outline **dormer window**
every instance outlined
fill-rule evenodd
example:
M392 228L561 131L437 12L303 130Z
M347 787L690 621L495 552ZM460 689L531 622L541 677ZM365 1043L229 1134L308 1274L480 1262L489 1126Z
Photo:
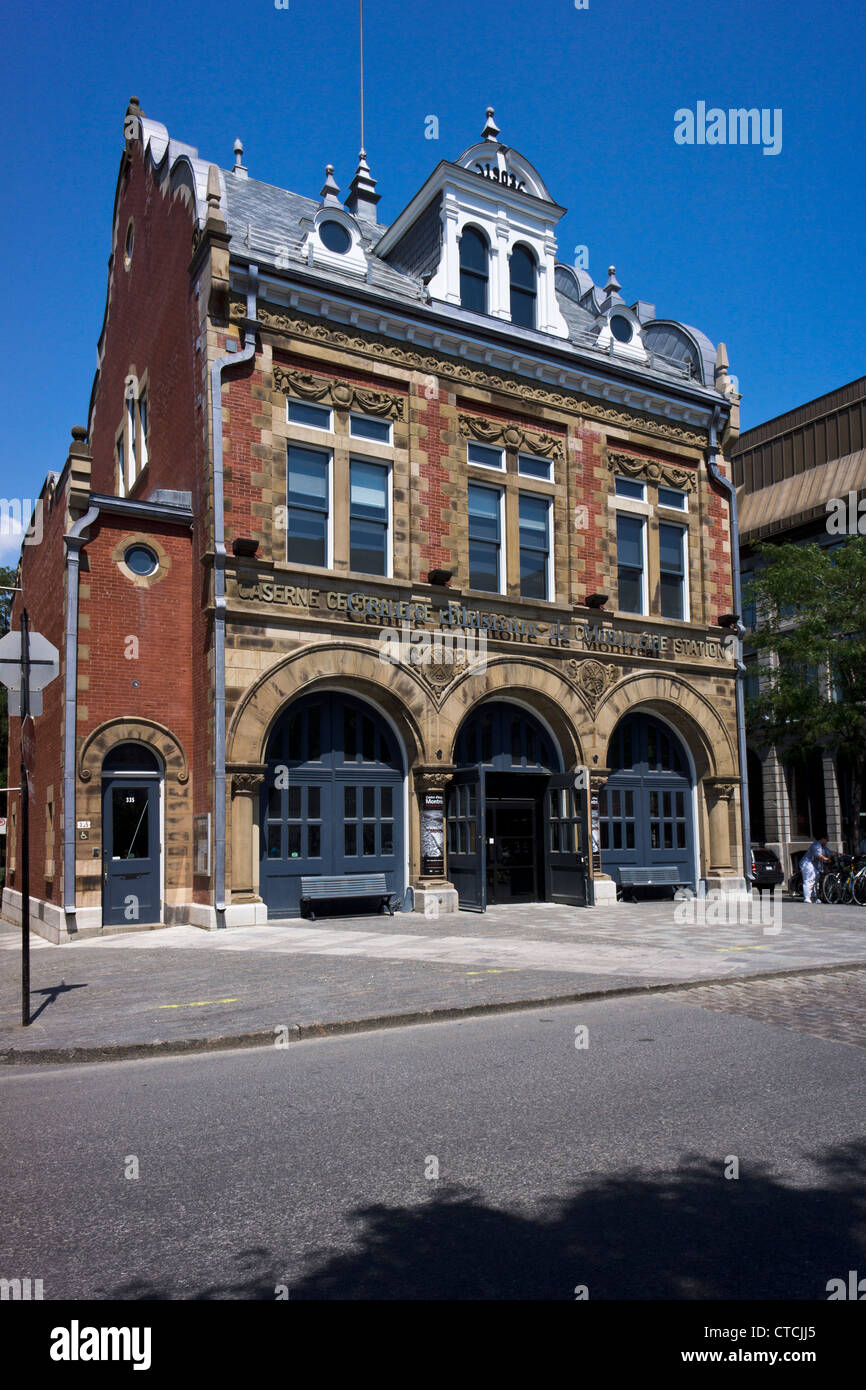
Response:
M487 313L488 309L489 249L487 241L479 231L471 227L465 227L460 240L460 301L462 307L480 313Z
M330 251L336 254L345 255L351 247L352 239L346 228L338 221L330 219L319 223L318 230L319 236L324 246Z
M535 260L530 251L524 247L518 245L513 249L510 259L510 307L512 323L532 329L536 328L536 269Z
M633 326L629 319L621 314L615 314L611 316L610 325L611 331L615 339L622 343L630 343L634 334Z

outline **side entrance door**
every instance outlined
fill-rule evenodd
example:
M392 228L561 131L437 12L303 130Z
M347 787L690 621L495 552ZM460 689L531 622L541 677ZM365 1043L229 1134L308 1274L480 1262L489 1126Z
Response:
M474 767L456 772L448 788L447 805L447 850L446 873L458 893L459 907L466 910L484 911L486 906L485 838L486 826L484 791L485 776L483 768Z
M544 813L550 901L579 906L587 906L588 852L588 793L574 788L575 773L551 774L545 793Z
M108 777L103 780L103 925L154 923L161 921L160 878L159 778Z

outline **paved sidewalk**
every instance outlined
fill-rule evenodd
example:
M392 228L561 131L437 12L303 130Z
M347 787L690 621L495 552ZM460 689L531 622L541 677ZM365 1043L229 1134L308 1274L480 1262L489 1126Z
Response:
M337 1031L638 990L866 965L866 909L781 903L772 917L767 899L762 917L757 899L731 922L701 921L701 904L692 904L693 920L681 921L684 906L668 902L622 904L590 911L549 904L491 908L486 914L462 913L434 920L415 914L281 923L209 933L187 926L73 941L57 947L31 936L32 1025L20 1026L20 932L0 922L0 1061L93 1058L141 1054L149 1051L259 1044Z

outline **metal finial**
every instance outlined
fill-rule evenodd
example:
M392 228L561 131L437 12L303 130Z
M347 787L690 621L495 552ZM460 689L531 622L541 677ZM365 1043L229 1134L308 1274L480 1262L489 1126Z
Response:
M608 266L608 273L609 279L605 289L608 294L617 292L621 289L621 285L617 280L615 274L615 265Z
M496 126L494 119L494 108L489 106L486 110L487 121L482 132L482 139L493 142L497 141L500 131L499 127Z
M331 163L326 166L326 179L320 193L322 201L325 205L340 205L338 194L339 194L339 188L334 179L334 167Z

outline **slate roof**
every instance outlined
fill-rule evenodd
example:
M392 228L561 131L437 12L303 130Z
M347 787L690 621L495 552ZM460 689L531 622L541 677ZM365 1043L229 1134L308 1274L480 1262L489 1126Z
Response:
M364 285L416 310L427 307L426 288L419 276L397 269L376 255L373 249L387 230L387 225L358 218L368 269L366 277L328 265L309 264L300 249L322 202L228 171L222 171L221 178L225 191L226 217L233 255L247 256L261 266L280 268L302 270L306 279L350 289ZM699 350L702 378L689 372L687 363L654 354L649 362L640 365L641 371L660 380L685 377L698 384L713 386L715 349L706 336L693 329L688 330ZM556 286L557 299L569 331L569 343L609 361L609 354L595 347L597 315ZM591 304L600 303L604 295L586 272L580 272L580 289L595 290ZM430 311L448 314L449 306L434 304Z

